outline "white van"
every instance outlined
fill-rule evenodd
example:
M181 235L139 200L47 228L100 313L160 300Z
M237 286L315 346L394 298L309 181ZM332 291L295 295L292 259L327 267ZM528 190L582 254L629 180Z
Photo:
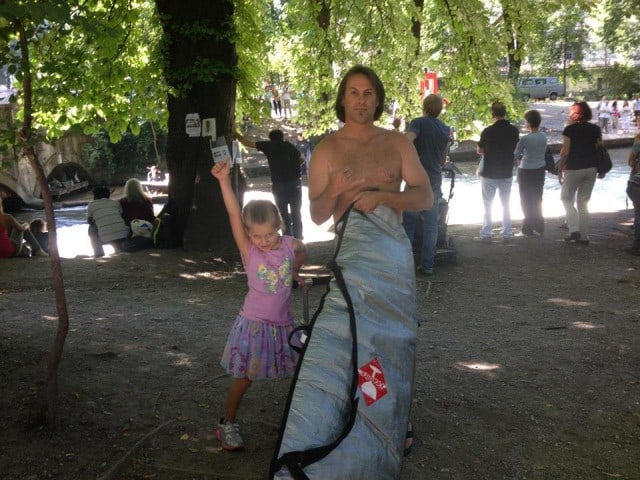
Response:
M558 77L523 77L518 80L517 89L518 94L522 99L526 101L532 98L535 99L543 99L548 98L551 100L555 100L560 96L565 96L565 88L563 84L559 82Z

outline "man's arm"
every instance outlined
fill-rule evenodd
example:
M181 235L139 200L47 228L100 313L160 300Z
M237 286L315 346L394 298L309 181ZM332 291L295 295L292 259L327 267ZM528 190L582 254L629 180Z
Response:
M366 213L372 212L380 204L397 210L418 211L431 209L434 199L428 176L420 161L414 145L402 134L393 134L389 141L393 141L401 156L401 176L406 185L403 191L361 191L355 198L354 208Z
M240 132L235 131L234 134L237 139L244 145L251 148L256 148L256 142L249 140L239 133Z
M6 216L8 220L8 226L12 229L23 232L29 228L29 224L27 223L21 223L16 220L12 215L6 214Z
M480 138L477 145L477 153L480 155L484 155L485 151L486 143L486 135L487 129L485 128L481 133Z
M308 189L309 187L310 212L312 220L319 225L330 219L334 212L339 196L348 191L359 187L364 183L364 179L353 180L351 171L348 167L337 172L332 162L332 158L335 154L332 140L329 136L319 144L313 151L310 163Z
M562 181L563 173L568 158L571 141L569 137L563 135L563 143L560 150L560 160L558 166L558 177L560 181Z

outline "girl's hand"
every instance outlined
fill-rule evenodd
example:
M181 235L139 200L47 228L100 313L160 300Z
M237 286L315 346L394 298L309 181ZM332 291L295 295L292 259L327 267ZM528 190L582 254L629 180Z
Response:
M298 273L294 273L293 276L293 280L295 280L297 282L298 288L306 289L307 287L306 283L304 278L300 277Z
M231 168L231 158L227 157L226 161L217 163L215 163L211 169L211 173L213 177L215 177L219 181L223 181L224 179L229 177Z

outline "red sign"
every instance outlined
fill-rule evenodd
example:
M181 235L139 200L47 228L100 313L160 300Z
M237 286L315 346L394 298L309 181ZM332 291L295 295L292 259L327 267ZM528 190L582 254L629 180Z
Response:
M370 362L359 368L359 386L367 406L369 406L384 396L387 392L386 382L383 370L377 358L373 358Z
M437 74L434 72L424 72L424 79L420 80L420 84L421 98L425 98L428 94L437 94L439 91Z

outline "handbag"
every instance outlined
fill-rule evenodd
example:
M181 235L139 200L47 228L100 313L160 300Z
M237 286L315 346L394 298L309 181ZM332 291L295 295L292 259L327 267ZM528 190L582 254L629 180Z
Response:
M558 175L558 165L555 160L550 148L548 147L547 146L545 153L545 158L544 156L545 164L545 170L550 173L554 175Z
M596 146L596 165L597 171L599 175L603 175L609 172L612 168L612 161L608 151L603 145Z

